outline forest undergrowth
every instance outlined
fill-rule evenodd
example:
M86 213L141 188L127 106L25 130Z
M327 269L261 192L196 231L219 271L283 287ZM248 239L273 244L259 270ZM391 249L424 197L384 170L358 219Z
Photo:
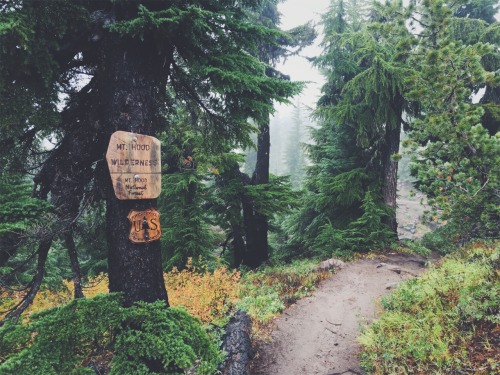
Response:
M263 326L297 300L310 294L321 281L331 276L331 272L324 270L313 270L317 262L310 260L297 261L287 265L269 266L253 271L243 272L229 269L226 265L220 265L212 271L203 266L195 266L191 258L183 270L176 269L164 274L170 306L181 306L204 324L223 326L228 322L231 313L238 309L248 312L257 326ZM40 311L72 302L74 289L71 280L65 280L56 288L44 288L37 295L33 303L24 313L24 317L29 320L29 316ZM100 294L108 293L108 279L106 273L89 278L84 287L85 298L92 298ZM7 310L21 300L24 292L4 289L0 295L0 311Z
M500 352L498 348L500 337L500 262L500 243L492 243L471 245L457 253L451 254L420 278L407 282L382 301L384 312L382 317L365 330L359 340L364 347L361 361L369 374L451 374L460 371L467 373L489 374L500 369ZM331 276L331 271L315 269L316 262L309 260L296 261L287 265L267 266L251 271L232 270L221 264L211 271L190 259L183 270L174 269L163 276L169 293L169 302L174 308L176 319L183 317L182 310L187 311L209 336L211 352L220 345L222 330L233 312L239 309L248 312L253 322L253 337L259 340L266 339L273 320L287 307L299 299L311 294L321 281ZM32 305L24 314L22 327L36 327L41 317L48 316L44 310L56 308L59 312L73 305L73 284L65 280L59 287L40 291ZM83 306L91 306L93 299L103 299L108 292L107 276L102 274L88 280L84 289L86 298ZM103 349L82 355L81 363L98 363L100 367L110 369L114 348ZM22 292L4 291L1 296L1 309L6 310L22 297ZM3 346L1 359L5 364L16 350ZM207 362L206 369L210 373L217 364ZM35 343L26 341L25 346L36 349ZM31 324L33 315L35 324ZM27 332L32 328L23 328Z
M236 310L244 310L251 316L253 323L253 336L265 337L270 322L292 303L312 293L319 282L331 276L331 271L313 270L316 263L309 260L298 261L288 265L270 266L254 271L243 272L220 265L211 271L202 266L195 266L191 258L183 270L174 269L163 275L175 319L188 319L190 329L203 339L204 351L188 340L175 346L194 354L180 358L178 364L185 368L209 348L215 361L204 360L205 367L201 373L211 373L223 356L221 351L215 356L214 348L220 347L222 329ZM108 325L96 324L96 330L85 330L76 340L76 346L63 349L74 354L76 360L61 363L65 370L89 367L89 364L106 372L131 365L114 359L118 347L114 339L104 339L108 336L114 337L112 327L123 319L128 310L119 308L113 295L108 295L108 275L102 274L88 279L84 287L85 299L73 300L73 283L67 279L57 288L40 290L32 305L24 313L22 319L23 324L14 328L7 324L0 331L3 342L0 347L0 369L15 372L26 360L37 359L45 345L44 340L26 340L26 331L35 336L46 336L56 342L65 342L64 330L61 335L49 328L54 323L64 319L73 319L72 313L89 314L98 322L102 316L114 317ZM6 311L22 299L23 291L3 290L0 296L0 311ZM206 342L206 338L195 327L201 326L211 342ZM98 342L96 350L79 350L78 346L92 348ZM157 306L152 308L154 314L161 314ZM50 335L43 333L48 323ZM39 366L44 366L44 362L36 360ZM165 321L171 319L165 316ZM184 326L180 325L181 332Z
M500 372L500 242L478 243L469 245L458 252L447 256L420 277L406 282L391 294L382 300L384 311L381 317L363 332L359 339L364 348L362 355L362 363L366 371L371 374L492 374Z

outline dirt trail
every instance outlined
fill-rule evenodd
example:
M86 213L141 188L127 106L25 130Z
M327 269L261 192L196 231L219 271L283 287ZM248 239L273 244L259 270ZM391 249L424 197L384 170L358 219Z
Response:
M388 287L422 272L424 268L421 260L415 257L399 255L393 255L388 258L373 260L363 260L347 264L345 268L339 271L331 278L323 282L313 296L301 300L286 310L276 322L272 335L272 342L260 345L257 356L252 363L251 374L280 375L306 375L363 374L357 356L360 348L356 341L359 331L359 326L374 319L380 310L380 297L390 292ZM406 270L398 274L389 268L400 268ZM388 265L378 267L383 262Z

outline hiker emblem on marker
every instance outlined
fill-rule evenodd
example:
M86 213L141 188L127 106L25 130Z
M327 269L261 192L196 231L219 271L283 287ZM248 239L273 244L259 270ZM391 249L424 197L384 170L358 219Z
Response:
M129 212L128 218L131 223L129 238L133 243L146 243L158 240L161 236L161 229L159 217L160 217L160 212L155 209L150 209L143 211L137 211L133 210Z

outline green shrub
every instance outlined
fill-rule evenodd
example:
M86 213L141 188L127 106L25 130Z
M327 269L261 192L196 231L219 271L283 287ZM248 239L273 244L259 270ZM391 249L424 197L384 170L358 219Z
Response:
M455 251L467 240L461 236L461 228L453 223L449 223L445 225L440 227L439 227L433 231L428 233L424 235L421 242L423 246L427 248L438 252L443 255L449 254Z
M431 250L423 245L421 241L419 240L406 240L406 239L402 241L406 248L405 250L410 253L412 254L416 254L420 255L424 257L427 257L431 255Z
M242 299L238 305L238 308L248 312L257 328L261 325L265 325L274 317L283 311L285 307L310 294L318 283L331 275L329 271L322 271L314 272L312 271L317 264L317 262L309 260L299 260L287 265L278 265L263 267L253 271L248 272L243 275L241 290Z
M134 307L126 308L122 306L121 296L117 294L108 294L89 299L80 299L63 306L33 314L28 324L15 324L7 321L0 331L0 374L90 374L110 371L109 374L129 374L176 373L174 369L189 368L198 360L197 372L203 374L209 374L215 370L219 357L218 351L198 321L182 309L166 308L164 302L148 303L138 303Z
M471 362L468 349L478 327L493 327L500 323L500 242L496 244L472 247L466 252L447 257L441 266L431 269L419 278L406 282L391 295L383 299L382 303L385 310L382 316L363 332L359 339L364 348L361 356L362 364L366 371L373 374L455 374ZM499 361L493 360L484 364L483 368L492 370L500 365Z

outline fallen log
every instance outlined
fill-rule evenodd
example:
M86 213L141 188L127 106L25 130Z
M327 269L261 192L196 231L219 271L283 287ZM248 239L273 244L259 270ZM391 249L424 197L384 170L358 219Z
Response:
M255 354L250 338L251 326L251 320L247 313L238 310L231 319L226 327L226 331L222 339L223 343L221 348L227 353L225 361L219 367L220 372L224 375L249 375L249 371L248 367L251 360Z

